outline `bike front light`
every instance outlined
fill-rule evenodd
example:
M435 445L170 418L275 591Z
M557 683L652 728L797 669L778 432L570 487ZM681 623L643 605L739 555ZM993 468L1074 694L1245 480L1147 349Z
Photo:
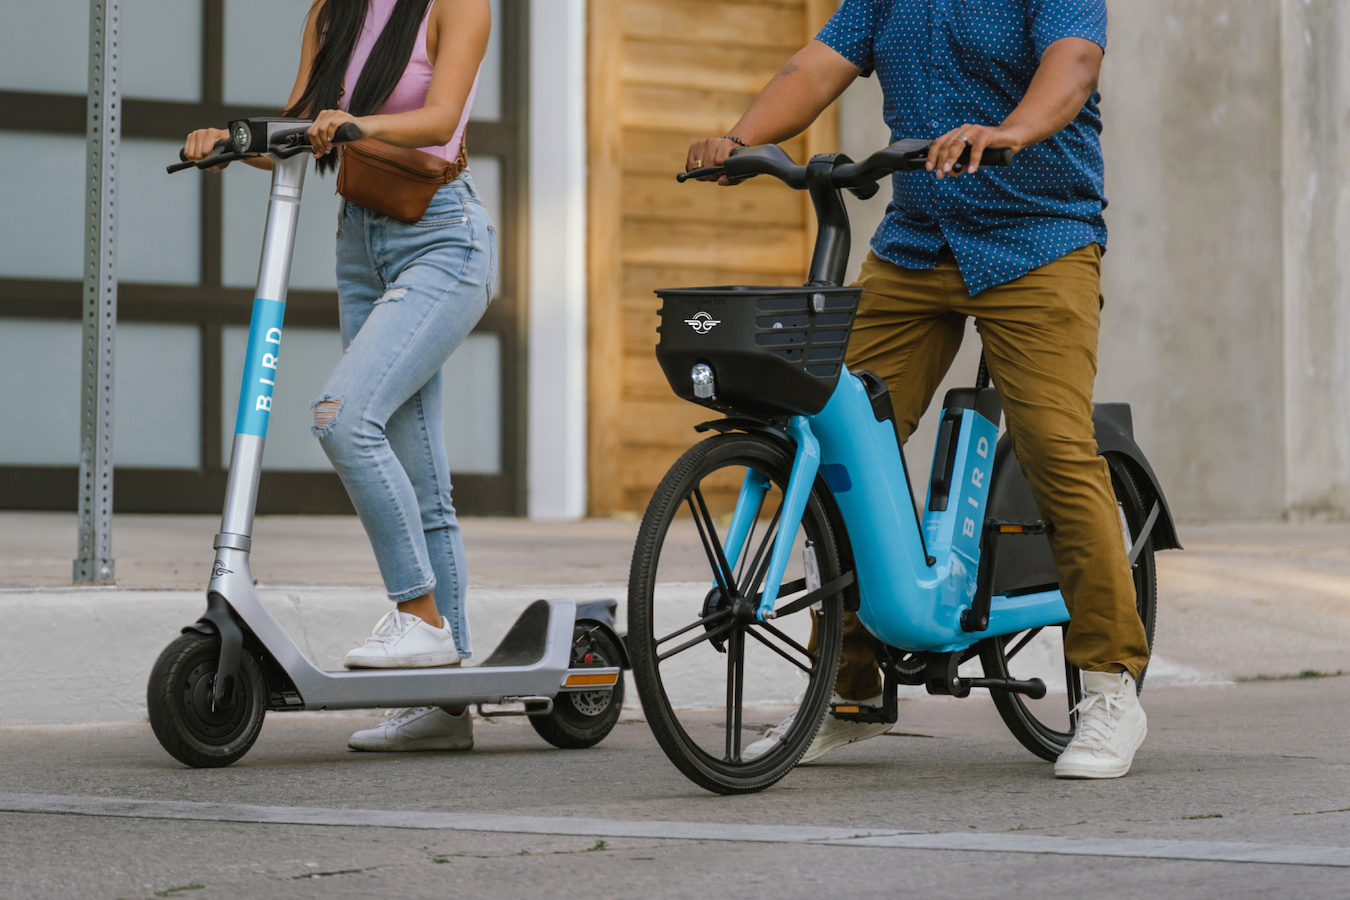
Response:
M695 396L700 399L715 399L716 395L715 377L711 367L703 363L699 363L692 368L691 377Z

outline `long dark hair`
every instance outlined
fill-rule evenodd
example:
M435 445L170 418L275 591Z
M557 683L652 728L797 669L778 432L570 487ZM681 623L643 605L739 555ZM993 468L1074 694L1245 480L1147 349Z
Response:
M309 118L324 110L339 108L345 73L366 19L369 0L326 0L315 19L319 46L305 90L295 104L284 112L286 116ZM354 117L373 114L390 95L405 71L424 17L432 0L398 0L387 23L377 39L350 95L349 111ZM329 154L318 161L317 166L320 172L330 171L336 165L335 154Z

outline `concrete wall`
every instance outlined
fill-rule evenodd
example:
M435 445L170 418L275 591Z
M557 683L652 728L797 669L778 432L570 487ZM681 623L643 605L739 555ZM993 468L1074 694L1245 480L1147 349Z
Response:
M1183 5L1157 0L1111 3L1110 43L1102 78L1110 247L1104 263L1104 309L1096 396L1133 404L1137 436L1162 480L1176 515L1191 520L1350 514L1350 397L1345 389L1350 365L1350 89L1350 5L1341 0L1197 0ZM842 136L846 152L862 153L884 142L879 91L871 80L860 80L842 100ZM876 202L855 212L855 267L882 206ZM970 382L976 342L971 335L949 381ZM916 435L912 458L927 457L931 424Z

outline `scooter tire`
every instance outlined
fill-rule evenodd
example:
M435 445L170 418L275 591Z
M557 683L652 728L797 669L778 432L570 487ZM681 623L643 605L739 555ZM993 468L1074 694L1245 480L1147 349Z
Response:
M586 692L561 692L554 698L552 712L543 716L532 716L528 719L535 731L548 743L560 749L586 749L600 743L616 726L624 701L624 676L622 670L613 690ZM621 650L610 635L598 630L590 636L606 665L618 665L623 658ZM576 640L582 637L584 627L579 624L574 633Z
M147 687L147 704L152 730L165 750L177 760L192 768L214 768L228 766L244 756L255 742L262 726L266 707L267 691L262 669L253 652L245 646L240 658L237 677L225 704L212 710L210 696L220 653L219 636L190 631L171 642L160 655L152 670Z

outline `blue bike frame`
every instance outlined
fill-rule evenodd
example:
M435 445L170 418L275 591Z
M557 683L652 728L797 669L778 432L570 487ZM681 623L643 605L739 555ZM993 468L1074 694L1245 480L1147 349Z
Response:
M913 496L891 421L877 421L863 382L844 368L834 393L822 411L812 416L794 416L787 429L796 446L794 463L784 500L758 610L760 620L771 619L793 544L818 473L824 468L827 484L841 512L853 553L861 604L858 615L871 634L902 651L959 651L983 638L1066 622L1069 616L1060 590L992 597L988 630L975 633L962 630L961 614L972 606L977 587L981 541L998 428L973 409L962 410L947 508L924 512L922 537L913 513ZM733 571L744 550L750 527L771 484L765 474L748 469L726 538L725 556Z

